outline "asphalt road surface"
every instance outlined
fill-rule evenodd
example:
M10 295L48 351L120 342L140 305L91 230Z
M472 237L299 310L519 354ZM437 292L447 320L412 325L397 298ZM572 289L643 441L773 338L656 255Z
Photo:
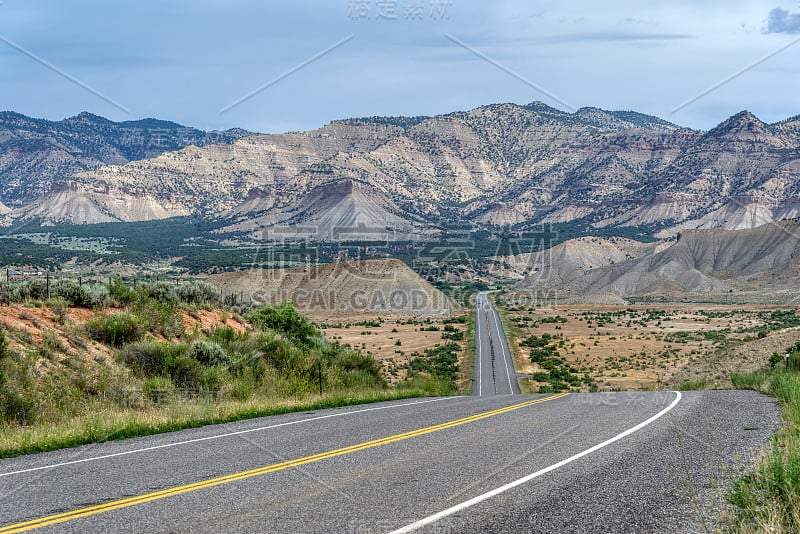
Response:
M475 361L473 381L473 395L481 396L519 394L520 390L510 351L498 313L490 303L487 292L479 292L476 298L476 322Z
M46 532L382 532L418 530L424 532L690 532L713 528L725 490L779 426L779 409L773 400L749 391L675 392L463 397L409 400L263 418L17 458L0 460L0 533L39 528Z

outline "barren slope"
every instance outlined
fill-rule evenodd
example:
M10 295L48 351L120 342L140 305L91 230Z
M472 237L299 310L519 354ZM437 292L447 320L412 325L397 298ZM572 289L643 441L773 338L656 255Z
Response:
M791 220L766 225L753 229L736 231L720 230L690 230L682 233L675 244L659 252L652 252L642 257L592 270L572 279L549 279L529 277L515 285L515 289L542 289L555 290L565 296L610 293L622 296L657 296L676 297L685 293L706 294L726 294L733 292L781 291L793 287L800 281L800 220Z
M430 317L450 315L459 309L458 305L450 298L432 286L399 260L387 259L336 263L287 269L266 270L257 269L241 272L227 273L211 276L208 281L225 291L241 293L259 302L276 303L291 301L304 313L321 320L339 319L346 317L393 315Z

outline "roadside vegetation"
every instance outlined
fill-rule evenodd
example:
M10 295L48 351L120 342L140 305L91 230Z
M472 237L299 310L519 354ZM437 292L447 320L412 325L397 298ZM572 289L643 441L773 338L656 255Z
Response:
M800 532L800 342L787 349L790 359L786 362L781 354L775 353L770 360L772 368L748 373L739 373L732 376L734 386L743 389L753 389L776 397L782 406L786 426L773 439L770 450L760 461L754 470L739 480L734 489L728 496L728 500L735 506L736 512L733 531L741 533L770 532L779 534Z
M770 309L760 306L703 305L699 306L676 305L648 306L563 305L556 307L540 302L531 306L511 305L501 308L519 371L533 377L519 381L525 390L536 392L569 383L561 378L563 369L582 379L580 386L571 385L570 390L593 391L657 390L666 387L679 389L730 388L730 373L763 365L763 355L782 348L795 340L794 329L800 326L800 314L796 308L786 306ZM540 338L546 335L552 338L550 344L564 361L554 374L540 363L549 367L556 362L523 345L532 336Z
M423 352L407 377L390 388L379 363L369 354L327 338L319 328L288 304L255 308L226 305L215 287L199 282L177 286L169 283L141 284L134 289L117 280L87 287L69 282L52 284L48 300L38 280L14 286L23 305L5 307L0 328L0 456L9 456L278 413L424 395L453 393L458 367L453 360L454 341Z

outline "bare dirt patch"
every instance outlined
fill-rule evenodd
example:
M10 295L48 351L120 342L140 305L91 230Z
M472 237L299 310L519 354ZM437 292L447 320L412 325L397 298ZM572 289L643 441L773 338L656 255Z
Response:
M191 311L182 311L181 316L182 322L187 330L191 331L195 329L207 331L222 327L229 327L238 333L244 332L248 327L237 319L236 317L225 311L217 309L213 310L204 310L200 309Z

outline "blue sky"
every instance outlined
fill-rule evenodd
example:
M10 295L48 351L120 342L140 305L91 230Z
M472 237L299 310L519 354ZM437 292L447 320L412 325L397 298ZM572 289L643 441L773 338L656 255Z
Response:
M698 129L707 129L745 108L771 123L800 113L800 3L775 0L568 1L378 0L279 1L223 0L104 1L2 0L0 4L0 108L49 119L62 119L84 110L116 120L156 117L206 129L241 127L262 133L312 129L338 118L378 115L431 115L501 102L527 103L537 99L564 110L586 106L641 111ZM718 88L674 111L718 84ZM221 113L246 95L256 93Z

